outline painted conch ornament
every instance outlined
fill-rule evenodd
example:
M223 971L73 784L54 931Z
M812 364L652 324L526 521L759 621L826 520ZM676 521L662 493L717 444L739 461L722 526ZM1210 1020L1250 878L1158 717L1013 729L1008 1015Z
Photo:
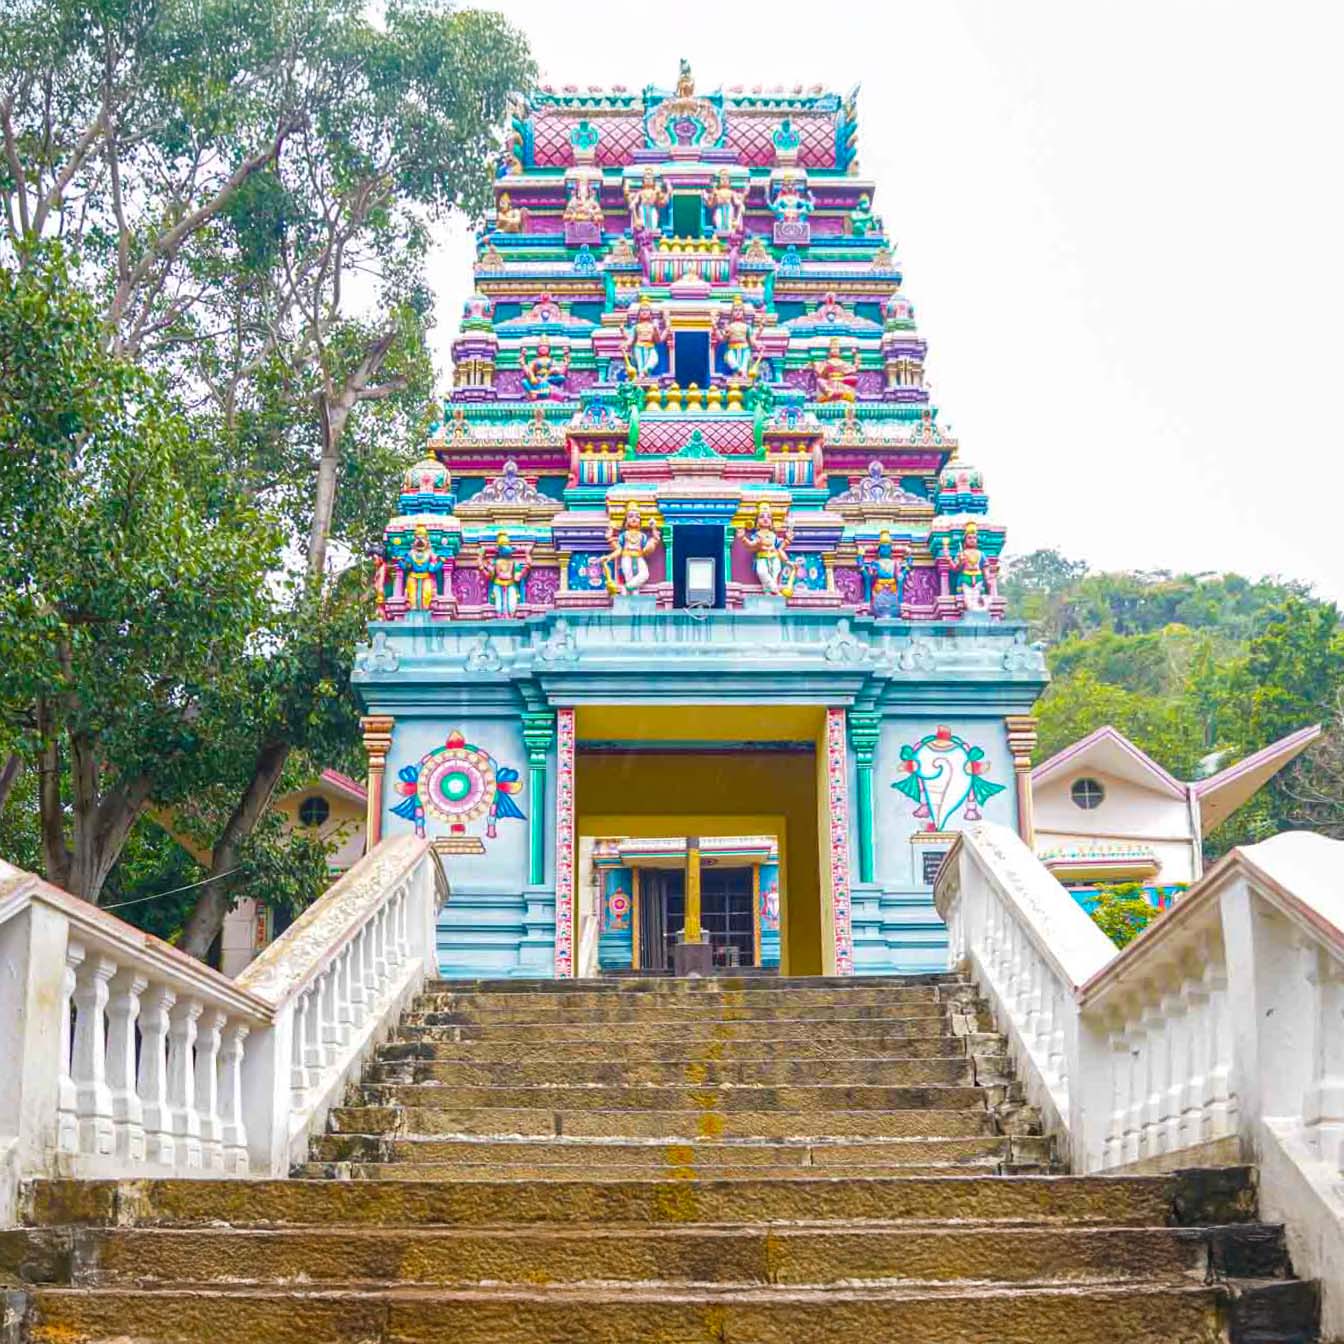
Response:
M913 815L926 821L926 831L943 831L957 813L964 808L964 821L980 820L980 806L1006 787L986 779L989 765L982 748L971 745L942 725L913 745L904 745L899 753L907 775L891 785L917 804Z

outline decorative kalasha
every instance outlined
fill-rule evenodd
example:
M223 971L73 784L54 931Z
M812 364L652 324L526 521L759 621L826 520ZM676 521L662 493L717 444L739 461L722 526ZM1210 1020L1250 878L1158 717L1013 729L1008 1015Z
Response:
M602 571L608 592L625 594L635 593L649 581L648 557L661 544L657 530L644 531L639 508L632 504L626 511L623 527L609 531L606 536L611 549L602 561Z
M1006 787L986 779L989 763L982 748L970 744L941 724L935 731L912 745L901 746L900 755L906 775L891 785L916 803L913 815L925 821L925 829L932 832L943 831L960 811L967 822L981 818L981 805Z
M524 789L518 770L501 765L489 752L468 742L460 731L451 732L442 746L433 749L415 763L399 769L397 789L404 799L391 809L392 813L414 823L416 836L425 837L427 815L447 823L450 852L481 853L485 847L480 837L469 835L468 826L484 817L486 838L495 838L498 818L524 820L524 815L512 798Z
M743 543L754 555L754 569L763 591L768 594L788 597L792 595L796 568L788 555L787 546L789 539L787 527L783 535L775 530L772 509L766 504L762 504L757 512L756 527L744 536Z
M849 768L846 741L846 710L831 707L826 716L828 801L830 821L829 845L835 960L837 974L845 975L854 972L851 918L848 785Z

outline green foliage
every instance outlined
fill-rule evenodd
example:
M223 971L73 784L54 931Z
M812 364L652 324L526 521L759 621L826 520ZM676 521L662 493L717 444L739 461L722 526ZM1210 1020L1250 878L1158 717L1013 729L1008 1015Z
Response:
M357 713L347 680L355 641L369 612L359 557L385 521L397 471L417 448L433 377L426 338L435 316L426 268L432 219L448 208L478 214L488 198L508 99L534 75L522 38L498 15L422 0L216 0L87 6L63 0L20 0L0 13L0 126L7 152L0 162L0 443L1 636L8 657L0 667L1 749L25 763L2 823L14 855L33 856L33 833L13 813L36 794L42 824L37 839L47 876L89 897L180 886L176 861L133 830L148 805L185 815L216 876L186 919L182 945L200 954L238 892L259 885L295 909L311 893L317 858L261 820L290 758L352 765ZM165 906L162 928L183 923Z
M1098 887L1096 907L1091 911L1091 917L1118 948L1124 948L1162 914L1145 897L1141 884L1135 883L1118 884L1104 884Z
M1250 580L1238 575L1173 575L1167 572L1093 574L1049 550L1009 563L1004 586L1012 612L1032 621L1034 634L1053 640L1048 656L1053 680L1037 704L1043 758L1109 723L1180 779L1195 779L1303 727L1329 718L1344 684L1344 637L1337 608L1312 597L1306 585L1274 579ZM1252 843L1293 825L1344 825L1344 812L1330 806L1336 776L1344 784L1344 771L1316 769L1310 761L1276 779L1205 840L1206 857L1214 858L1236 843ZM1312 755L1325 760L1328 744Z

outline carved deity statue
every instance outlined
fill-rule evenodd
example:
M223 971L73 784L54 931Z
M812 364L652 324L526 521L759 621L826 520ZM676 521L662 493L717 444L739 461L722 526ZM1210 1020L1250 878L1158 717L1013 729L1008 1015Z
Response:
M772 512L767 503L759 506L755 529L746 534L743 540L748 549L754 553L754 570L764 592L771 595L792 596L797 565L790 559L787 550L789 532L787 528L782 535L775 530Z
M859 557L859 569L865 580L865 593L875 615L899 615L904 594L904 588L910 565L908 555L903 547L898 551L894 545L889 531L883 530L873 553Z
M832 338L829 343L827 357L823 360L813 360L813 366L817 387L817 400L822 403L835 402L852 402L856 399L858 381L856 361L846 359L841 352L841 344L839 338Z
M715 184L703 193L703 199L710 212L713 230L719 237L730 237L742 231L746 193L733 189L728 169L720 170Z
M400 562L404 578L404 590L409 610L429 610L438 590L438 578L443 568L443 560L434 552L425 524L415 526L412 545Z
M381 620L387 619L386 607L387 585L390 574L390 566L385 545L378 543L371 547L368 553L373 562L373 572L372 581L376 605L376 619Z
M535 356L529 359L524 349L519 351L519 364L523 372L522 382L529 399L534 400L563 398L568 365L568 352L559 361L552 356L549 342L543 338L538 344Z
M806 188L796 174L788 173L779 180L768 203L778 223L805 223L816 205L810 190Z
M573 193L566 203L563 214L564 221L572 223L602 223L604 216L600 201L592 191L589 179L580 177L575 181Z
M661 229L661 212L670 200L670 194L651 168L645 168L640 186L626 186L626 197L630 212L631 226L637 236L641 233L659 233Z
M509 192L502 192L498 198L495 227L497 232L515 234L524 232L526 223L525 212L520 208L514 208Z
M978 544L978 527L973 521L965 526L959 555L955 565L959 578L958 588L967 610L983 610L987 604L984 569L984 556Z
M649 570L646 558L660 545L660 539L656 529L644 531L639 507L633 504L627 508L622 528L608 530L607 540L611 549L601 562L608 591L613 594L633 594L649 581Z
M516 555L507 533L501 531L497 537L493 559L488 556L483 546L479 566L488 579L488 600L498 617L516 617L519 604L524 600L524 582L530 567L527 557Z
M676 88L677 96L683 99L693 97L695 89L694 79L689 61L684 58L680 60L678 81Z
M711 335L714 344L722 346L724 370L732 381L749 381L755 377L759 360L755 355L756 339L753 310L737 293L727 313L720 314Z
M656 377L659 359L659 347L668 343L669 335L665 321L653 308L647 297L641 297L637 306L632 304L627 316L623 345L627 376L638 381Z

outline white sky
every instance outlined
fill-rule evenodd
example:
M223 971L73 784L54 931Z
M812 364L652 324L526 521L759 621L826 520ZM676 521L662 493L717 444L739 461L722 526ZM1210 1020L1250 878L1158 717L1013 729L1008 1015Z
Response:
M993 515L1008 525L1011 552L1052 545L1099 568L1224 569L1305 579L1328 597L1344 600L1344 409L1341 405L1344 300L1343 7L1333 2L1222 0L892 0L888 3L629 3L499 0L494 4L528 35L546 82L671 86L680 56L690 58L700 91L733 84L860 86L859 170L872 180L929 352L927 371L942 418L961 438L963 458L984 469ZM444 387L460 304L470 289L471 239L462 229L448 233L434 268L442 306L436 346Z

